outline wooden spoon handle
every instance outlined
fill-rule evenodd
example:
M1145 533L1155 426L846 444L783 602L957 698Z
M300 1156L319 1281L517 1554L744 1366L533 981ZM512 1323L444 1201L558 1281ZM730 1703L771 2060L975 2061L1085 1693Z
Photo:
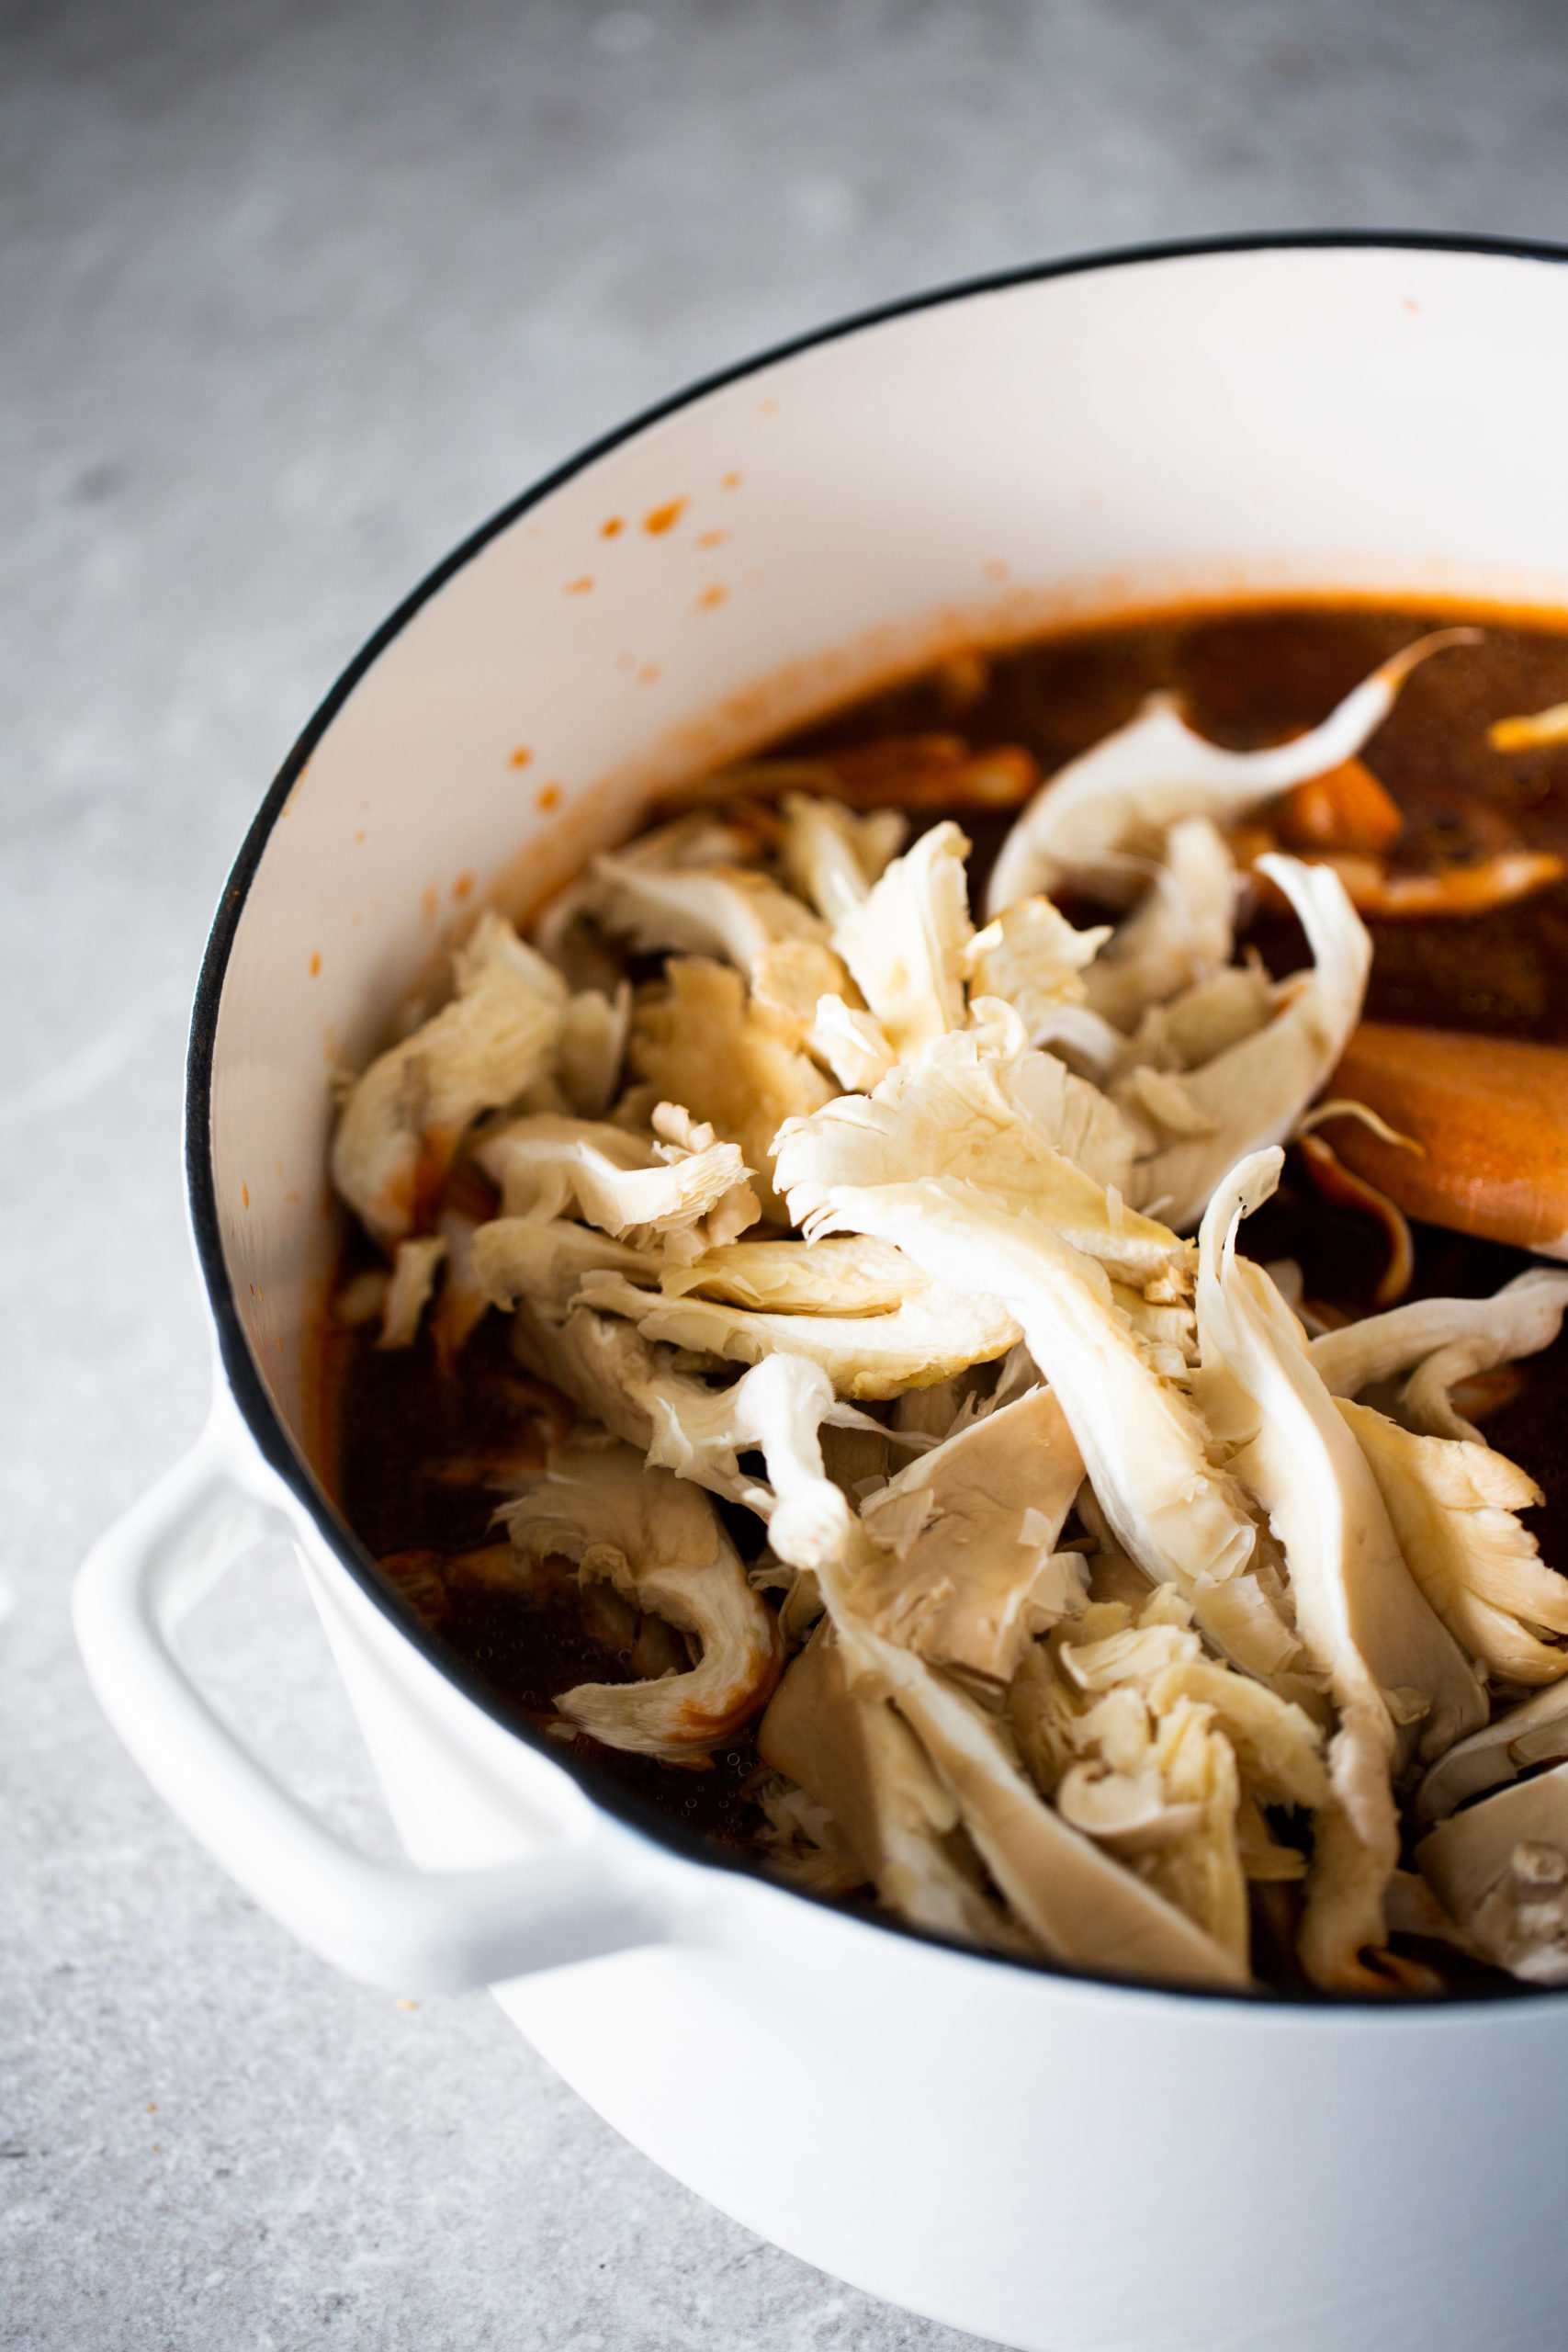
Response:
M1325 1092L1366 1103L1393 1128L1424 1147L1421 1155L1383 1142L1359 1121L1343 1117L1325 1124L1337 1153L1347 1165L1380 1188L1411 1216L1552 1257L1568 1260L1568 1048L1479 1035L1368 1022L1356 1030Z

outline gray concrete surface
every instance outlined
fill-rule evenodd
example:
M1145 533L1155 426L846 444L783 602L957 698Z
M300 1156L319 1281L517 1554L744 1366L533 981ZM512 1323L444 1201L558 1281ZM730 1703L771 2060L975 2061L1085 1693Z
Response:
M1334 222L1568 235L1568 22L1557 0L1026 0L651 1L646 11L541 5L39 3L0 7L0 1573L11 1611L1 1628L0 2344L73 2352L288 2352L306 2346L616 2352L934 2352L964 2340L878 2307L750 2238L659 2176L584 2110L480 1997L407 2007L335 1980L250 1908L164 1815L96 1714L69 1641L66 1589L84 1546L196 1430L206 1381L201 1322L182 1227L177 1142L184 1013L209 911L248 815L292 734L345 656L430 560L532 475L625 412L760 343L921 283L1070 248L1164 234ZM223 1703L324 1811L374 1842L386 1832L292 1570L262 1557L207 1607L196 1645Z

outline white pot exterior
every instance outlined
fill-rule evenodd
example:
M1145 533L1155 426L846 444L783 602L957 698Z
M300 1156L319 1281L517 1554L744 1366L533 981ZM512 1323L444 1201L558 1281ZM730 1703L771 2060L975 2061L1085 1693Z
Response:
M962 295L824 340L709 390L571 471L464 560L365 667L241 866L211 1057L210 1194L195 1151L198 1230L244 1415L225 1414L226 1446L282 1458L251 1363L289 1433L307 1444L306 1343L338 1229L322 1191L332 1066L364 1059L412 978L460 916L489 895L522 910L600 842L626 833L650 790L807 718L943 647L1190 601L1340 591L1568 609L1567 271L1549 258L1345 244L1136 259ZM924 1944L664 1849L601 1816L548 1756L501 1728L441 1675L360 1583L323 1505L314 1520L290 1502L323 1615L411 1855L436 1870L498 1862L570 1833L649 1885L677 1923L669 1939L502 1984L502 2005L568 2080L637 2145L716 2205L824 2268L924 2313L1036 2352L1538 2352L1568 2334L1568 2236L1559 2224L1568 2007L1560 1997L1403 2010L1253 2003L1100 1986Z

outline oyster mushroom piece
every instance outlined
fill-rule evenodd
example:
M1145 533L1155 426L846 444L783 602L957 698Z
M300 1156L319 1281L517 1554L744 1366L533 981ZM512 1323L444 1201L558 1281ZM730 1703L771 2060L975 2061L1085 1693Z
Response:
M451 1373L467 1341L491 1305L491 1296L478 1276L474 1262L473 1242L481 1222L462 1208L447 1206L437 1218L436 1234L446 1245L446 1269L432 1321L432 1333L437 1363L444 1374Z
M716 1135L738 1146L757 1183L762 1211L782 1222L784 1212L772 1180L773 1139L785 1120L818 1111L835 1091L808 1056L777 1033L750 1001L739 973L704 957L674 958L666 967L664 986L637 1007L629 1052L632 1069L667 1100L684 1104L694 1117L711 1125Z
M826 1424L887 1441L881 1425L835 1397L831 1382L820 1367L801 1357L771 1355L729 1387L718 1389L655 1363L631 1385L634 1401L648 1413L653 1429L647 1454L651 1466L665 1466L753 1510L768 1523L772 1548L793 1566L808 1567L833 1541L839 1521L836 1508L823 1512L824 1469L819 1430ZM761 1451L768 1469L766 1484L740 1470L740 1456Z
M1041 1031L1054 1031L1063 1008L1082 1007L1089 991L1082 976L1111 935L1110 925L1077 931L1045 896L1036 896L1007 908L998 918L969 941L963 967L973 997L1004 1001L1018 1013L1032 1046L1039 1044Z
M583 1412L645 1454L651 1467L667 1468L769 1521L806 1479L822 1476L818 1429L824 1423L888 1440L882 1426L837 1398L826 1375L814 1364L790 1357L773 1360L724 1388L674 1366L631 1325L578 1306L556 1328L527 1312L519 1317L513 1339L527 1367L568 1396ZM739 1456L762 1447L783 1485L778 1488L740 1469Z
M1282 986L1274 1020L1180 1080L1184 1101L1198 1116L1199 1132L1168 1142L1134 1164L1129 1196L1139 1206L1159 1204L1166 1220L1178 1228L1195 1224L1224 1173L1244 1158L1283 1141L1334 1069L1359 1017L1371 957L1371 941L1334 872L1273 855L1258 862L1290 899L1303 926L1314 958L1312 972Z
M1047 1120L1033 1115L1036 1102L1085 1087L1057 1065L1055 1080L1033 1069L1051 1057L1026 1052L1021 1024L1008 1012L1007 1051L987 1052L985 1035L971 1032L942 1037L912 1066L897 1069L869 1097L840 1097L807 1121L793 1123L779 1136L774 1173L796 1223L815 1233L821 1204L843 1188L884 1187L942 1177L979 1184L1128 1281L1142 1286L1162 1276L1183 1276L1190 1251L1168 1227L1125 1208L1108 1184L1089 1173L1054 1140Z
M1115 1066L1118 1074L1142 1066L1180 1074L1205 1064L1262 1030L1275 1012L1275 987L1258 963L1228 967L1161 1004L1149 1005L1130 1042L1122 1041Z
M652 1416L637 1399L637 1389L653 1367L652 1352L631 1325L577 1307L555 1323L525 1300L514 1311L511 1330L512 1351L531 1374L560 1393L588 1419L645 1453L652 1440Z
M1100 1086L1117 1068L1127 1044L1122 1033L1085 1004L1063 1002L1044 1011L1026 1033L1032 1046L1048 1049L1077 1074Z
M480 1225L473 1235L471 1250L474 1276L488 1303L508 1309L524 1300L546 1321L558 1326L565 1320L587 1274L606 1270L640 1283L657 1283L663 1261L660 1254L616 1241L597 1228L561 1219L503 1216Z
M1358 1955L1386 1941L1382 1891L1397 1861L1399 1829L1391 1783L1396 1761L1416 1743L1428 1759L1480 1724L1485 1715L1485 1698L1466 1659L1411 1577L1372 1472L1311 1363L1301 1329L1262 1268L1235 1254L1239 1222L1273 1193L1283 1159L1278 1149L1254 1155L1234 1169L1213 1195L1201 1235L1198 1318L1204 1372L1213 1388L1230 1385L1235 1433L1246 1437L1230 1457L1230 1470L1268 1512L1270 1531L1284 1550L1299 1634L1314 1664L1327 1676L1340 1720L1328 1751L1332 1803L1322 1811L1300 1951L1313 1981L1330 1985L1376 1984Z
M1169 1713L1179 1700L1206 1707L1235 1752L1248 1792L1260 1803L1317 1810L1329 1799L1321 1734L1302 1709L1249 1677L1207 1656L1198 1634L1171 1612L1186 1611L1168 1587L1144 1600L1138 1620L1123 1629L1090 1638L1076 1627L1063 1631L1057 1645L1062 1671L1077 1690L1092 1695L1129 1689L1137 1692L1156 1719Z
M571 1109L586 1117L600 1119L613 1102L617 1091L630 1026L631 988L623 980L612 995L592 988L570 996L566 1005L558 1057L558 1078Z
M503 917L488 910L455 959L456 1000L370 1064L348 1094L333 1139L330 1164L333 1184L370 1233L389 1250L429 1216L465 1128L483 1112L505 1104L551 1069L561 1035L568 992L558 972L522 942Z
M904 843L908 821L900 810L887 808L861 817L831 797L792 792L784 795L780 805L786 827L783 849L785 870L793 888L831 926L863 902Z
M1410 1571L1429 1603L1464 1650L1501 1680L1531 1687L1554 1682L1568 1673L1568 1645L1542 1641L1538 1627L1568 1638L1568 1581L1540 1560L1538 1538L1515 1515L1544 1500L1537 1484L1511 1460L1481 1442L1414 1434L1369 1407L1340 1398L1337 1406L1372 1470Z
M822 1048L829 1039L818 1036L818 1008L824 1000L840 1003L852 988L843 963L830 948L814 941L788 940L767 946L757 957L750 969L751 1004L757 1013L792 1045L808 1044L818 1057L832 1061Z
M995 866L986 902L991 916L1032 892L1054 890L1066 876L1090 868L1117 849L1145 853L1165 829L1187 816L1235 819L1295 785L1324 775L1355 754L1387 716L1405 677L1419 662L1447 647L1479 641L1473 629L1450 629L1423 638L1381 664L1316 728L1289 742L1249 752L1227 752L1188 728L1172 695L1151 695L1134 718L1048 778L1010 831Z
M1568 1760L1568 1684L1561 1681L1539 1691L1452 1747L1431 1766L1419 1786L1413 1809L1416 1825L1428 1826L1444 1819L1472 1797L1516 1779L1533 1766Z
M956 825L948 820L931 829L885 871L863 901L840 915L831 939L899 1059L908 1059L923 1046L964 1023L965 1012L964 966L973 932L968 909L964 862L971 845Z
M913 1648L932 1663L962 1666L1001 1683L1010 1680L1027 1640L1081 1602L1080 1562L1054 1548L1082 1477L1082 1462L1061 1406L1051 1391L1040 1389L964 1428L908 1466L863 1505L863 1521L875 1548L852 1588L852 1606L876 1632Z
M623 938L638 953L669 951L722 957L750 977L759 956L768 947L787 941L827 943L826 925L799 899L757 871L740 866L658 868L607 854L595 857L591 871L598 888L586 906L603 930Z
M765 845L758 828L739 813L724 817L707 808L694 808L649 828L615 853L621 862L643 869L665 871L698 867L750 865L759 862ZM592 869L580 874L549 899L529 929L532 940L541 952L564 968L572 959L571 949L581 941L581 920L590 912L604 886ZM601 948L598 960L606 960Z
M1039 1797L1021 1770L1008 1734L997 1720L911 1651L883 1638L867 1624L852 1599L872 1551L872 1539L835 1487L820 1477L812 1509L803 1492L799 1511L775 1521L771 1538L779 1556L815 1570L832 1621L849 1689L864 1699L891 1699L955 1804L964 1826L1016 1920L1045 1953L1086 1965L1197 1982L1245 1983L1247 1967L1158 1894L1072 1829ZM807 1546L795 1553L797 1529L807 1532ZM797 1464L805 1484L810 1467Z
M476 1154L485 1171L502 1190L504 1215L551 1223L570 1210L617 1238L632 1237L636 1247L658 1238L667 1250L676 1242L696 1255L707 1242L733 1238L761 1214L738 1146L707 1136L700 1144L688 1121L665 1120L666 1130L691 1141L657 1143L612 1125L538 1113L510 1121L483 1139Z
M1134 1138L1130 1124L1099 1087L1073 1074L1053 1052L1023 1052L1011 1016L991 1019L987 1014L1001 1014L1004 1009L978 999L972 1010L976 1023L970 1033L982 1057L995 1066L1007 1100L1030 1126L1097 1182L1123 1195L1130 1182Z
M1234 918L1239 885L1235 862L1223 837L1208 817L1193 816L1172 825L1146 896L1092 963L1086 977L1087 1000L1093 1011L1123 1032L1134 1029L1145 1011L1214 976L1229 964L1234 944Z
M1081 1760L1068 1767L1057 1792L1057 1809L1069 1824L1122 1856L1144 1855L1180 1841L1201 1826L1204 1808L1200 1801L1172 1801L1157 1767L1152 1766L1135 1773L1099 1771ZM1233 1787L1229 1802L1231 1858L1235 1861L1234 1823L1236 1797ZM1241 1905L1246 1904L1238 1866L1235 1873Z
M387 1288L382 1309L382 1328L376 1345L383 1351L401 1350L413 1345L421 1320L434 1292L438 1270L447 1252L447 1241L438 1234L404 1240L397 1245L391 1275Z
M896 1062L895 1051L872 1014L849 1005L840 994L833 990L818 997L807 1039L814 1055L831 1071L842 1090L868 1093L886 1077Z
M920 1741L930 1762L958 1806L964 1826L1013 1914L1047 1955L1077 1965L1182 1982L1236 1984L1249 1981L1246 1960L1219 1943L1164 1896L1105 1853L1042 1800L1022 1773L1003 1724L912 1652L879 1638L852 1619L824 1580L852 1684L885 1690Z
M1017 1321L1041 1374L1059 1399L1097 1497L1121 1544L1154 1580L1177 1582L1189 1595L1211 1580L1226 1580L1244 1567L1254 1548L1255 1531L1236 1483L1211 1461L1202 1427L1182 1389L1151 1371L1101 1270L1034 1217L996 1194L948 1179L869 1187L836 1186L816 1200L815 1221L892 1241L961 1300L992 1302Z
M798 1314L869 1315L893 1311L929 1284L925 1274L895 1249L859 1236L810 1243L801 1240L739 1241L709 1250L689 1265L663 1270L661 1283L665 1297L700 1295L752 1309Z
M1541 1351L1556 1339L1568 1304L1568 1272L1530 1267L1488 1298L1418 1300L1319 1336L1309 1346L1314 1366L1333 1395L1347 1397L1415 1368L1401 1402L1401 1410L1417 1427L1434 1435L1481 1442L1479 1431L1454 1411L1448 1392L1470 1376Z
M934 1385L973 1364L1003 1357L1021 1335L1018 1324L998 1302L927 1280L893 1313L844 1315L756 1312L707 1298L651 1295L612 1274L590 1274L582 1285L581 1299L598 1312L627 1317L652 1340L710 1352L741 1363L756 1363L775 1351L799 1354L822 1366L842 1395L863 1400L892 1397L908 1388Z
M1526 1982L1546 1984L1568 1984L1568 1766L1561 1766L1484 1798L1435 1827L1416 1849L1416 1866L1446 1911L1482 1954Z
M675 1761L691 1761L739 1730L765 1703L782 1667L782 1646L773 1613L753 1591L733 1546L703 1490L664 1470L649 1469L632 1446L575 1439L551 1452L544 1476L526 1495L500 1512L519 1562L527 1565L558 1555L576 1566L580 1582L606 1581L633 1607L661 1618L701 1645L699 1662L688 1671L627 1685L581 1684L558 1696L558 1712L607 1746Z
M1140 1874L1246 1970L1250 1944L1247 1891L1237 1831L1241 1795L1235 1755L1207 1708L1182 1696L1151 1719L1129 1690L1090 1708L1076 1727L1080 1736L1107 1713L1143 1717L1137 1727L1139 1753L1122 1765L1082 1759L1069 1767L1057 1789L1056 1804L1064 1818L1117 1855L1137 1858Z
M852 1690L831 1623L824 1620L784 1675L756 1735L761 1760L795 1781L828 1810L883 1903L908 1921L931 1931L996 1948L1019 1940L998 1905L984 1893L977 1866L964 1860L953 1833L959 1828L959 1809L929 1764L917 1738L885 1699Z

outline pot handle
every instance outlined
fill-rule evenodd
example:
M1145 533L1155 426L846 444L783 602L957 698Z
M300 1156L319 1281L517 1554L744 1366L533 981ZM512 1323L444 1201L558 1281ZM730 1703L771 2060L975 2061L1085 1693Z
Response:
M161 1797L241 1886L305 1945L351 1976L404 1993L455 1992L671 1938L672 1892L638 1884L634 1858L601 1837L553 1846L536 1855L484 1869L436 1872L372 1859L344 1841L265 1770L209 1705L178 1660L170 1640L175 1622L260 1535L293 1532L286 1510L241 1482L217 1414L201 1439L91 1549L73 1592L75 1632L92 1685L112 1724Z

